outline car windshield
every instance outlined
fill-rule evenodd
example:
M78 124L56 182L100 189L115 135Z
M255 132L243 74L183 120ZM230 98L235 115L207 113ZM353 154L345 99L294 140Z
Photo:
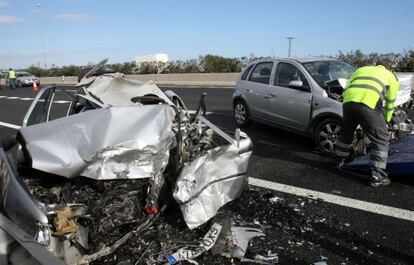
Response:
M327 82L331 80L335 80L341 78L348 79L351 75L355 69L355 68L348 64L344 62L332 60L327 61L319 61L304 63L303 64L306 69L317 83L323 88L327 88Z
M19 77L27 77L32 75L26 72L20 72L15 74Z

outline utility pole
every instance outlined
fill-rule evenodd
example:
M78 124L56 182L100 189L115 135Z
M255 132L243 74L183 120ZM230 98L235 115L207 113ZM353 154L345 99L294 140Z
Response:
M39 14L41 26L41 30L42 44L42 50L44 67L47 68L46 54L45 51L45 37L43 15L43 7L41 3L36 3L35 6L39 8Z
M287 37L286 39L290 40L289 41L288 56L289 57L291 57L291 43L293 39L296 39L293 37Z

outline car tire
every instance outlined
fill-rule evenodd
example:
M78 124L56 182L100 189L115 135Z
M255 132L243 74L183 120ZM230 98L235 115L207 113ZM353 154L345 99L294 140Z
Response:
M16 81L16 86L18 87L22 87L23 85L20 81Z
M239 127L247 127L251 122L249 118L249 109L247 105L244 100L239 99L235 101L233 105L233 113L236 123Z
M332 118L328 118L319 122L316 127L314 133L314 138L316 147L324 154L329 155L334 155L335 150L334 147L337 140L338 136L341 126L341 121L338 119Z

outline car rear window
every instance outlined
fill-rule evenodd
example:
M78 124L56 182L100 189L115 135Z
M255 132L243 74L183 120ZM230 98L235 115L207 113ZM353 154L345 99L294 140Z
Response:
M270 80L271 73L273 65L273 62L264 62L262 63L258 63L254 68L250 76L250 81L266 84L269 84Z

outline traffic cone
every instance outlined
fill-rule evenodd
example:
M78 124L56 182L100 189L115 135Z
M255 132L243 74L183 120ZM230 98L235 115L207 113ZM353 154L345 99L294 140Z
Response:
M38 90L37 84L36 81L33 81L33 84L32 91L37 92Z

